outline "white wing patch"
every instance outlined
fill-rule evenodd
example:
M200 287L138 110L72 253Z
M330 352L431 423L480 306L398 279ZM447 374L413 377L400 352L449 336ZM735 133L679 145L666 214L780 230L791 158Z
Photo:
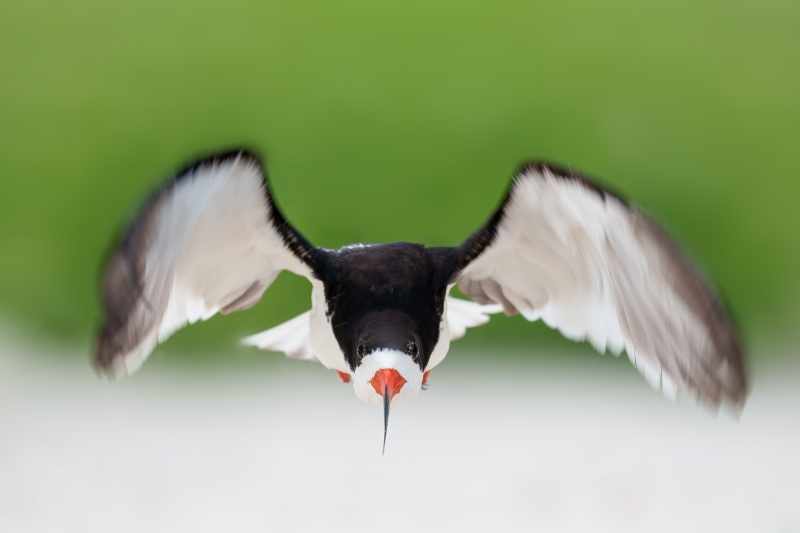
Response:
M465 336L467 329L483 325L489 322L491 314L500 313L503 309L500 304L483 305L470 301L454 297L448 296L446 301L447 319L449 327L449 336L451 341L459 339Z
M310 332L310 321L311 311L308 311L288 321L269 329L242 339L241 344L248 346L253 346L267 351L283 352L288 358L312 361L318 361L312 350Z

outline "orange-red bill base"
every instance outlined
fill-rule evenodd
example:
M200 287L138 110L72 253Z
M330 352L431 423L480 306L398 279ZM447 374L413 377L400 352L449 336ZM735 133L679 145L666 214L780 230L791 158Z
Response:
M370 381L370 382L377 394L383 396L385 390L388 391L389 401L401 390L406 381L396 369L379 369Z

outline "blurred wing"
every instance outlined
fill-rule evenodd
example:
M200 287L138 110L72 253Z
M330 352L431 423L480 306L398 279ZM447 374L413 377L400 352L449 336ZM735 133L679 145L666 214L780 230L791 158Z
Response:
M653 386L674 397L677 388L717 406L725 399L742 406L746 393L745 373L739 341L722 305L703 277L666 234L640 212L584 178L552 166L537 164L524 167L516 176L505 201L489 221L463 244L459 289L479 303L500 303L508 314L519 312L530 321L540 319L572 340L587 340L602 354L607 348L617 354L624 348L636 367Z
M209 158L190 167L154 195L132 225L107 266L103 289L105 317L96 352L96 365L111 376L134 373L157 344L185 325L209 318L218 312L225 313L248 308L255 304L280 271L285 269L311 279L314 262L311 245L285 221L271 199L261 164L253 155L239 152Z

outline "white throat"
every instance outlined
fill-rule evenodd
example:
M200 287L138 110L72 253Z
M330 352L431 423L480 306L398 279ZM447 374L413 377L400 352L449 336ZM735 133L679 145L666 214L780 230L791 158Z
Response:
M402 388L393 398L392 405L403 400L415 397L421 389L423 374L418 364L414 362L410 356L397 350L381 349L372 353L363 358L353 374L353 381L355 392L361 400L370 403L383 404L383 396L377 393L370 382L378 370L385 369L395 369L406 381Z

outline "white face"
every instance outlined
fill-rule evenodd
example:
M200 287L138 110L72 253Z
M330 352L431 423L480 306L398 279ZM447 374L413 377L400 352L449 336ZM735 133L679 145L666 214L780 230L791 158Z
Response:
M352 376L355 392L360 399L368 403L383 404L383 394L378 394L370 382L375 376L376 372L382 369L395 369L406 382L392 400L392 405L403 400L415 397L421 389L423 376L418 364L414 362L410 356L397 350L382 349L375 351L364 357Z

